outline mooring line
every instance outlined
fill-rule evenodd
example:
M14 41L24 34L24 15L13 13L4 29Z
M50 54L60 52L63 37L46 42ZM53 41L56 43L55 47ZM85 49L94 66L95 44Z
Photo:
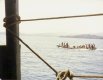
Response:
M28 46L30 45L28 45L20 38L14 33L12 33L14 32L5 27L7 30L8 31L15 37L23 44L31 51L41 60L51 69L57 74L57 71L46 61L37 53L31 48Z
M22 22L29 21L36 21L45 20L49 20L60 19L73 18L88 17L99 16L103 16L103 13L99 13L95 14L92 14L80 15L69 16L65 16L55 17L41 18L33 19L26 19L18 20Z

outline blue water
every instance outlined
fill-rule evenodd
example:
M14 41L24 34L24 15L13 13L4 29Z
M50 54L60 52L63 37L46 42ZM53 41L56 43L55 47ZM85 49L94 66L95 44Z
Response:
M53 37L38 36L24 35L20 37L30 46L30 47L42 57L53 67L58 71L64 70L68 70L69 69L75 75L103 75L103 41L102 39L85 39L69 38ZM21 46L21 76L22 80L56 80L55 73L39 59L29 50L21 43L20 42ZM67 42L71 45L77 45L89 43L94 43L96 45L97 49L98 50L74 50L59 48L56 45L62 42ZM75 78L72 80L103 80L103 79L91 79ZM4 40L1 40L0 38L0 41L3 43L1 44L5 44Z

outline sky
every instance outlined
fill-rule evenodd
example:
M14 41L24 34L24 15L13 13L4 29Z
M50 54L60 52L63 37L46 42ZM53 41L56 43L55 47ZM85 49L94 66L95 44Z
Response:
M102 13L103 13L103 0L19 0L19 14L22 20L23 19L34 19L39 18L52 17L65 16L89 14ZM41 33L51 33L72 34L86 34L91 33L89 34L99 33L103 33L103 16L94 16L96 17L92 17L76 18L67 19L51 20L39 21L25 22L21 22L19 28L20 26L20 33L34 34ZM4 0L0 0L0 32L5 32L5 28L3 28L3 19L5 16L5 9Z

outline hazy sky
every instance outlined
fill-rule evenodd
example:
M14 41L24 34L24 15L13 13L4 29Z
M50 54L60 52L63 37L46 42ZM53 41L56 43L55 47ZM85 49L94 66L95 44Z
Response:
M103 13L103 0L19 0L19 13L21 17L21 19L39 18L46 17L63 16L77 15L86 14L99 13ZM62 33L66 34L65 33L69 34L74 33L99 33L103 32L103 16L98 16L96 17L75 18L69 19L51 20L47 21L25 22L20 23L20 32L23 33ZM2 20L4 17L5 16L4 0L0 0L0 32L5 30L2 26L3 23Z

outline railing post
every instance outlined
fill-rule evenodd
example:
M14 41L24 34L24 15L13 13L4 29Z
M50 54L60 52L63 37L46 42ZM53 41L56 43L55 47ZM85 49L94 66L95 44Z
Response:
M1 72L2 76L2 80L21 80L21 76L20 63L20 49L19 40L17 40L7 29L6 32L6 52L1 54L5 55L4 56L2 60L2 74ZM19 14L18 11L18 0L5 0L5 14L6 18L5 16L5 21L7 28L13 32L18 36L19 36L19 24L17 24L9 25L17 21L16 19Z

